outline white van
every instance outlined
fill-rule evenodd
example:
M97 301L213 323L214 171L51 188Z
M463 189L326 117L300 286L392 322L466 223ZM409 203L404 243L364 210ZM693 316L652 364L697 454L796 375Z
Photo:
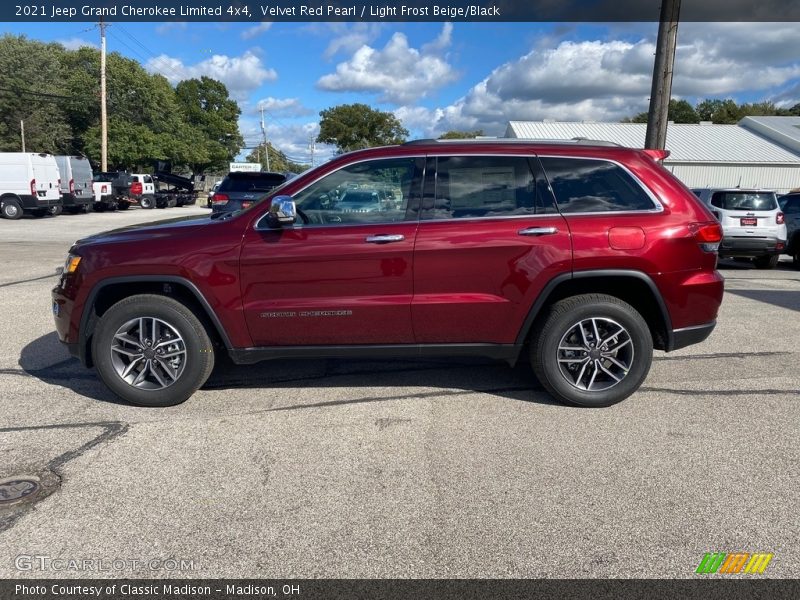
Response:
M51 155L43 153L0 153L0 213L4 218L19 219L25 213L38 217L45 216L51 209L55 212L59 212L62 205L59 170L55 158Z
M79 156L55 156L61 178L60 190L62 195L63 209L73 214L85 211L91 210L91 204L94 200L92 183L93 171L87 158Z

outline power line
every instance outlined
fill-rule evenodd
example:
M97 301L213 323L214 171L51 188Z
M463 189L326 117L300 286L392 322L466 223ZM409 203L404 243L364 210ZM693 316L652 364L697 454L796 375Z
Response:
M80 98L77 96L67 96L34 91L0 87L0 92L5 92L20 95L27 95L47 98L56 99L79 100L85 100L85 98Z

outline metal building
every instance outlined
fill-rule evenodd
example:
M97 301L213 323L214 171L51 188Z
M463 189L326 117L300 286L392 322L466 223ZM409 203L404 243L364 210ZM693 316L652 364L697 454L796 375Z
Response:
M766 119L792 119L792 117L748 118L736 125L694 124L669 124L666 145L671 154L663 164L689 187L746 187L770 189L783 193L800 186L800 129L796 130L798 135L796 148L788 144L775 133L768 137L764 130L778 127L774 121L771 125L754 121ZM577 137L609 141L628 147L643 148L647 124L625 123L532 121L510 121L504 137L542 139L572 139Z

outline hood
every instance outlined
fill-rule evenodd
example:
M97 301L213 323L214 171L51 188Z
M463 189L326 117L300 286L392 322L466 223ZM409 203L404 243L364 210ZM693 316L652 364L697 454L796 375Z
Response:
M155 222L128 226L92 235L77 241L76 245L107 243L125 241L132 241L147 238L151 239L176 235L188 234L193 230L202 228L217 221L207 216L184 216Z

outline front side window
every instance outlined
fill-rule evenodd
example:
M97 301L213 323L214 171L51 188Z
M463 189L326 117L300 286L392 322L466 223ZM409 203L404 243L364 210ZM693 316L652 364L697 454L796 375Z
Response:
M296 206L304 224L325 225L398 222L406 220L406 214L418 166L418 159L412 158L391 159L367 161L347 166L326 176L293 196Z
M653 210L656 206L651 198L634 179L631 175L618 165L604 160L551 157L541 157L541 162L554 194L561 213L593 213L597 212Z
M431 194L426 190L423 206L422 218L428 220L470 218L483 218L533 215L555 212L548 195L543 194L533 171L533 164L529 158L521 156L455 156L451 157L440 157L436 160L435 191Z

